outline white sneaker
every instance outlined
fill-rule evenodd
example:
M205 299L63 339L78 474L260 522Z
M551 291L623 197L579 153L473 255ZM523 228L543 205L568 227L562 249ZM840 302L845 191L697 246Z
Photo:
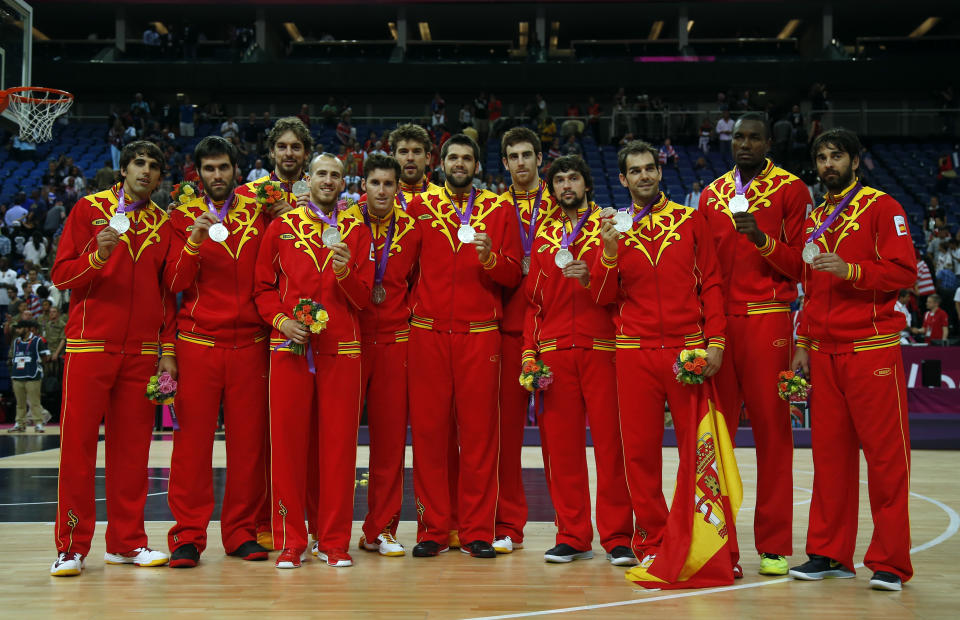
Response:
M513 550L523 548L523 543L515 543L510 536L504 536L495 539L492 545L495 551L499 554L507 554L512 553Z
M318 540L314 540L312 544L311 553L314 557L318 557L319 553L319 544Z
M75 576L80 575L82 570L85 566L85 560L84 556L78 553L61 552L58 556L57 560L52 564L50 571L50 575L59 577L68 576Z
M133 564L140 567L150 567L166 565L169 560L169 555L164 552L153 550L146 547L142 547L125 554L121 554L105 553L104 559L107 564Z
M41 434L45 432L44 430L44 426L42 423L38 423L35 427L35 433Z
M389 531L385 531L376 538L377 547L376 548L380 555L390 557L405 556L405 549Z

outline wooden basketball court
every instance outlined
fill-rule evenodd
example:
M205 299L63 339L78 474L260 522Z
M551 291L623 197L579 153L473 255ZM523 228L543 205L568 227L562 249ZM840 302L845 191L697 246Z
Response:
M738 523L745 578L730 587L703 590L645 591L625 581L623 569L610 566L596 540L594 559L564 565L544 564L542 554L554 544L554 525L547 521L532 522L526 527L525 548L492 560L473 559L454 550L433 559L412 558L408 553L415 542L415 522L403 521L397 535L409 551L404 558L387 558L353 549L354 568L335 569L313 559L298 570L276 570L271 562L248 563L223 555L217 522L210 524L209 545L197 569L111 567L102 563L104 523L99 524L85 572L78 578L51 578L47 572L55 556L51 523L21 516L51 514L59 455L54 436L3 436L0 478L3 482L0 509L9 519L1 524L0 579L4 603L0 617L100 617L181 615L214 618L243 615L303 615L314 618L513 618L554 615L566 618L704 617L907 618L956 618L959 600L958 579L960 485L952 471L958 454L950 451L914 451L913 458L911 513L915 576L899 594L869 590L869 570L860 569L856 579L808 582L756 575L760 560L752 550L755 462L751 449L737 449L746 492ZM794 554L791 565L801 563L812 479L810 450L795 451ZM151 496L147 507L165 504L166 474L172 442L159 434L151 449ZM861 484L859 560L872 532L865 484ZM165 548L169 520L147 522L152 547ZM677 460L675 448L664 448L666 495L670 497ZM543 468L539 448L525 447L524 471ZM222 441L216 442L214 464L220 469L226 464ZM361 446L357 466L365 469L369 451ZM361 519L364 489L359 489L357 502ZM354 546L361 530L355 521Z

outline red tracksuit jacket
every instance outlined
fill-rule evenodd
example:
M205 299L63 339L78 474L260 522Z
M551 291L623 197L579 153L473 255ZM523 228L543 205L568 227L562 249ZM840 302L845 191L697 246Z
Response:
M917 278L915 252L904 212L900 204L888 195L873 188L863 187L843 212L816 242L822 252L834 252L850 265L846 278L811 269L796 250L769 237L760 252L772 265L789 277L801 280L806 295L798 328L798 345L828 353L837 353L875 349L899 344L899 332L905 327L905 316L894 309L899 289L913 287ZM812 212L804 226L804 240L829 216L835 205L855 186L851 186L838 196L830 198Z
M174 355L175 319L175 299L162 283L162 276L173 233L167 214L153 203L128 214L131 225L105 263L98 259L96 237L117 211L119 184L109 189L80 199L73 208L66 222L51 275L52 283L60 290L72 289L70 313L66 327L66 353L99 352L158 355L161 343L164 355Z
M528 297L524 291L522 282L516 289L504 289L504 318L501 330L506 333L520 334L524 329ZM538 190L527 192L518 191L515 193L520 213L518 218L513 194L509 190L500 195L501 203L508 211L512 211L518 225L518 232L529 233L530 219L537 196ZM542 179L539 184L543 191L537 219L538 221L534 229L534 240L544 222L554 217L558 209L558 205ZM531 255L531 265L530 272L533 273L533 259ZM523 258L522 243L521 238L521 259ZM523 282L528 278L524 277Z
M225 346L243 345L266 339L269 327L261 318L253 301L254 275L258 250L267 227L267 221L259 204L252 198L237 193L224 221L231 234L226 241L219 243L207 238L199 247L188 240L194 223L208 208L203 199L196 199L175 209L170 215L175 238L164 276L169 289L176 293L183 291L182 303L178 316L179 339L209 346L219 344Z
M409 286L419 254L421 233L414 218L403 210L400 202L396 201L393 213L383 220L368 212L368 218L375 248L374 270L382 257L391 218L397 220L383 283L386 294L384 301L378 305L371 302L359 313L363 342L382 343L406 342L409 337ZM361 210L365 209L367 205L360 203Z
M561 246L562 230L565 225L569 234L576 222L571 222L560 208L553 219L542 225L534 243L530 273L525 282L525 290L528 301L523 334L524 360L531 359L540 353L574 347L610 351L614 351L614 326L609 305L598 305L594 300L593 282L587 289L578 280L564 277L562 271L553 261ZM603 248L600 232L600 208L592 202L588 207L592 212L569 249L575 258L593 266Z
M616 302L617 306L613 316L616 329L616 348L703 347L705 339L711 346L724 347L725 320L721 279L712 235L705 217L696 210L671 202L662 193L650 213L619 239L618 258L610 261L601 250L597 255L591 279L596 301L602 305ZM634 205L632 214L641 211Z
M789 306L798 296L795 282L771 266L756 250L756 246L736 230L727 202L735 195L734 171L730 171L716 180L701 193L699 210L706 218L714 236L723 282L723 290L727 315L746 315L789 311ZM768 160L764 168L752 182L745 194L759 229L769 236L800 252L803 245L802 228L807 208L811 201L807 187L799 178L776 166Z
M310 299L323 305L329 316L328 328L310 339L315 352L323 354L360 354L360 332L358 311L366 306L369 300L373 277L372 245L370 232L364 222L362 213L356 205L337 214L340 237L349 246L351 258L343 273L336 274L333 267L331 251L324 246L320 236L327 225L306 208L297 208L275 219L269 226L259 250L255 273L254 293L257 308L263 320L272 324L271 347L283 344L287 339L278 329L282 321L292 318L293 310L301 298Z
M411 312L411 325L422 328L463 333L497 330L503 317L502 287L516 287L521 277L520 265L521 249L515 214L501 206L498 196L486 190L478 190L470 223L478 233L486 233L491 237L493 250L487 264L481 265L473 244L462 244L456 236L461 222L445 189L433 186L410 202L407 213L415 218L422 233L418 273L412 293ZM465 196L458 208L466 209Z

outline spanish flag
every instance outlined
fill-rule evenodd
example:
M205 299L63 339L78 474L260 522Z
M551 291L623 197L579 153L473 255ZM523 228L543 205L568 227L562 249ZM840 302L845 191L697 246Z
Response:
M712 587L733 584L733 570L739 559L735 527L736 516L742 502L742 486L731 442L723 415L716 407L716 401L712 380L700 386L689 386L693 389L702 388L703 402L695 436L695 445L679 447L681 459L688 462L679 468L675 492L661 545L655 553L642 558L641 564L626 572L626 580L646 588L674 589Z

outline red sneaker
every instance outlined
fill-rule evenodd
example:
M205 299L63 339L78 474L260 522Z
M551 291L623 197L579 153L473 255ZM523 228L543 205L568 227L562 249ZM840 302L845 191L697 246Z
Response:
M286 569L299 568L303 559L304 552L301 550L287 548L282 550L282 551L276 562L276 568L281 569Z
M326 561L327 565L333 567L349 567L353 565L352 558L346 551L331 551L327 552L321 551L317 553L320 560Z
M742 579L743 577L743 570L740 564L738 562L734 567L733 569L734 579Z

